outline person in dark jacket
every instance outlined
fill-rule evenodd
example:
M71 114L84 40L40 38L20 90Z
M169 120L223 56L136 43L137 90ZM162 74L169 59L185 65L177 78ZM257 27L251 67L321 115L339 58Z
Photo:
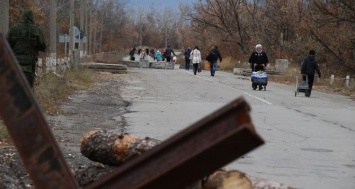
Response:
M135 59L135 55L134 57L136 49L134 46L133 49L131 49L130 53L129 51L130 59L130 60L134 61Z
M185 58L185 70L189 70L191 59L190 60L191 54L190 56L191 52L191 48L189 46L188 49L184 52Z
M168 45L164 53L164 57L165 57L167 62L170 62L171 60L171 53L175 56L176 56L175 51L174 53L173 49L169 46Z
M254 71L256 72L261 70L264 71L266 66L267 66L268 62L268 58L266 53L262 51L262 46L261 44L257 44L255 48L255 50L251 55L249 59L249 61L252 71Z
M319 78L321 77L321 74L318 63L315 58L315 54L316 54L314 50L310 50L308 57L305 58L303 62L301 70L301 74L303 74L307 75L308 78L309 90L307 94L306 92L306 96L309 97L311 96L311 92L314 80L315 73L316 71ZM305 80L305 76L303 79Z
M34 23L34 16L32 10L24 10L22 17L22 21L10 28L8 34L7 32L6 38L20 65L23 72L26 77L29 84L33 88L35 76L35 68L38 57L39 51L45 51L46 47L43 31L37 26Z
M216 69L217 71L217 62L219 58L220 62L222 62L222 57L218 49L218 46L213 46L211 51L207 57L206 56L206 60L210 63L210 68L211 76L214 76L215 74Z

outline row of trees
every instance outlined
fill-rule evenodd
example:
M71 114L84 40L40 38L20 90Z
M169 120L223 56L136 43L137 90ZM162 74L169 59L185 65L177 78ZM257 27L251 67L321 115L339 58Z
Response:
M192 8L189 8L186 17L191 20L191 26L195 32L196 37L193 37L201 42L207 39L212 43L219 44L225 53L236 57L245 61L256 44L261 43L272 59L286 58L297 64L301 63L304 57L310 49L315 49L320 63L324 70L330 70L350 74L355 74L355 1L351 0L290 0L286 1L282 0L205 0L194 4Z
M56 2L56 12L57 34L63 34L68 33L70 26L70 2L74 1L75 5L74 25L79 27L82 32L88 37L88 43L83 45L83 49L89 53L122 49L128 49L134 46L147 46L155 48L162 48L169 44L175 48L199 46L205 55L212 45L218 45L223 55L232 57L237 60L246 61L257 43L261 43L271 59L288 58L292 63L299 64L310 49L315 49L322 68L349 74L355 74L355 1L351 0L227 0L201 0L186 4L180 4L179 9L151 7L129 8L129 0L50 0ZM19 20L21 11L26 8L35 10L37 24L41 26L49 39L50 12L51 12L49 0L11 0L9 4L10 10L9 24L10 26ZM57 42L58 53L63 52L64 45ZM1 7L8 0L0 0Z

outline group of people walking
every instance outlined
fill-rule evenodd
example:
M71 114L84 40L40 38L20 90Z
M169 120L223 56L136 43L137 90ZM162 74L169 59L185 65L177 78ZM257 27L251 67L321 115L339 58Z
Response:
M192 63L193 67L193 72L195 76L200 68L201 70L200 65L202 62L201 53L198 46L194 46L196 47L192 50L189 48L185 51L184 56L185 54L185 70L189 70L190 66L190 63ZM209 62L210 66L210 70L211 76L214 76L217 69L217 64L218 58L222 63L222 58L221 54L218 49L218 46L213 46L207 57L205 59Z
M138 49L138 50L134 47L129 51L130 60L134 61L136 52L137 50L137 53L140 57L141 60L147 59L148 56L151 56L154 60L159 61L164 61L166 60L168 62L174 61L174 58L176 55L172 48L169 46L168 45L166 49L157 50L155 53L154 49L150 49L149 51L149 48L143 49Z

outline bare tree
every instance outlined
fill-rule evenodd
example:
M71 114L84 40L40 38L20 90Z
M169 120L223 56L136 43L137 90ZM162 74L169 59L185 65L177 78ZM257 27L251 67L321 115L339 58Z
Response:
M339 66L343 68L342 72L346 72L351 74L355 74L355 68L354 64L355 60L355 2L351 0L326 1L315 0L312 5L314 6L311 16L313 22L313 26L309 32L315 41L317 41L324 50L328 56L324 57L331 60L324 59L323 62L329 62L328 66L333 70L335 68L339 70Z

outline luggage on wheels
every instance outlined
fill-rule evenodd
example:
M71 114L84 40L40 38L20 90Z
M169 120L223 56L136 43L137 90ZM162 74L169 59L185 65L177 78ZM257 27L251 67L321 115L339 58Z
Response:
M261 71L254 72L254 70L251 74L251 78L253 91L254 90L256 90L259 85L259 90L263 89L266 90L266 88L268 81L268 77L266 72L259 70Z
M305 74L300 74L302 75L297 75L296 78L296 85L295 96L296 98L297 94L301 93L305 93L306 98L307 97L311 96L309 95L310 93L310 88L308 82L308 76ZM301 76L302 80L300 82L299 76Z

